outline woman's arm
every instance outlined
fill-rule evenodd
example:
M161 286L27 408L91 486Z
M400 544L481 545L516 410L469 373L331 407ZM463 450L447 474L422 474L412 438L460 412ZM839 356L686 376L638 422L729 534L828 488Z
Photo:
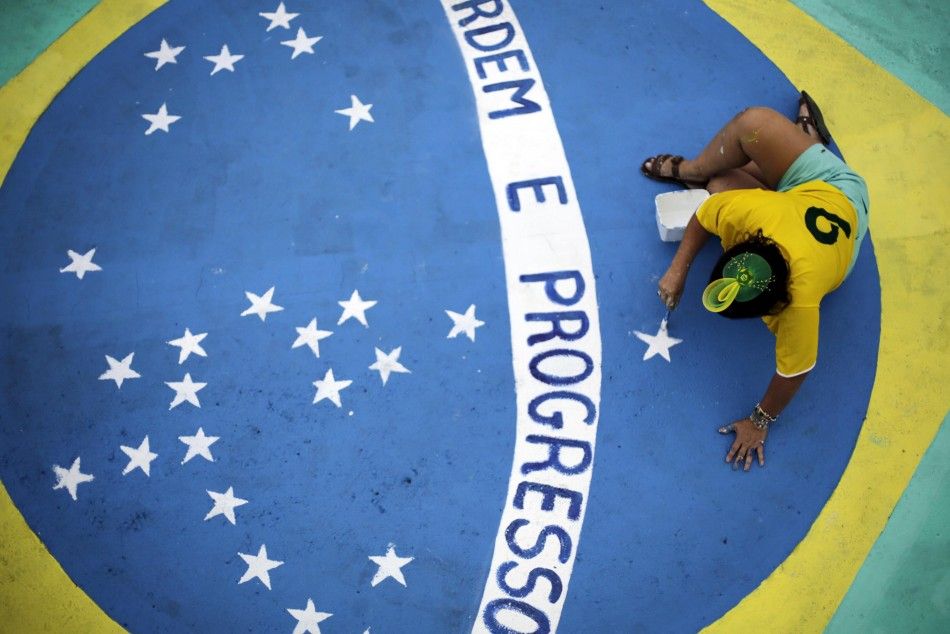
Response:
M792 377L786 377L777 373L773 375L765 394L760 402L760 407L768 414L773 417L777 417L785 408L795 395L809 373L805 372Z
M760 429L755 426L750 416L736 421L726 427L720 428L721 433L735 431L736 437L726 457L726 462L733 462L737 468L742 462L746 471L750 469L755 454L757 453L760 466L764 464L764 443L768 433L768 428ZM765 394L758 405L768 416L775 418L780 414L792 399L809 373L806 372L792 377L785 377L777 373L773 375Z
M684 289L687 275L693 261L711 234L701 225L694 214L688 223L682 240L668 269L659 282L659 295L662 302L670 309L676 308Z

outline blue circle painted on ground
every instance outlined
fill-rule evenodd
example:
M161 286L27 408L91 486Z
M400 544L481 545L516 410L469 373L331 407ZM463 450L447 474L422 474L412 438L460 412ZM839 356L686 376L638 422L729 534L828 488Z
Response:
M117 621L136 631L243 629L268 632L294 626L286 608L302 609L310 596L339 631L461 631L471 627L485 583L511 468L515 414L509 323L497 216L465 68L439 3L301 5L292 30L266 31L256 3L189 4L172 2L120 37L71 82L36 125L0 191L5 300L1 477L22 513L72 578ZM721 462L728 444L714 429L746 413L764 389L773 370L772 337L761 323L723 320L703 311L698 296L718 248L705 249L672 325L672 361L641 360L645 346L629 332L655 330L662 315L654 288L675 248L657 241L651 199L664 188L636 173L641 158L661 151L694 152L738 109L754 103L794 113L796 92L769 61L702 4L606 3L519 4L515 7L547 87L587 225L597 282L604 353L602 407L588 512L561 624L563 631L692 631L714 620L754 588L800 541L837 482L853 447L873 381L880 310L873 250L866 244L851 279L822 304L820 363L769 439L769 464L763 472L734 473ZM404 568L407 588L389 579L374 587L372 555L384 555L389 544L414 560ZM237 553L257 553L261 543L282 566L271 571L272 591L255 581L237 584L247 567ZM53 486L52 464L68 467L77 455L96 480L80 486L76 502ZM169 411L170 382L187 373L205 383L199 410L185 403ZM445 337L452 325L444 310L463 312L472 303L484 322L475 339ZM214 463L199 457L181 465L186 447L177 439L200 428L221 439L211 447ZM94 248L101 270L83 278L58 273L67 252ZM326 369L354 383L341 392L342 408L310 401ZM206 333L207 357L178 362L178 349L165 344L187 329ZM379 303L367 312L369 327L335 321L353 289ZM393 374L385 386L370 366L376 349L402 348L400 360L412 373ZM146 434L157 457L147 478L140 470L121 475L128 459L119 446L138 447ZM249 503L236 509L236 526L219 516L204 520L215 493L230 488ZM282 312L241 318L246 290L260 295L273 285ZM313 317L334 335L320 342L321 357L290 344ZM108 355L120 359L133 351L138 380L100 381ZM186 47L175 64L156 70L145 54L162 40ZM294 61L281 41L292 39L298 26L325 39ZM351 94L370 104L375 121L347 130ZM180 119L165 133L143 134L162 102ZM208 60L225 45L245 59L212 76Z

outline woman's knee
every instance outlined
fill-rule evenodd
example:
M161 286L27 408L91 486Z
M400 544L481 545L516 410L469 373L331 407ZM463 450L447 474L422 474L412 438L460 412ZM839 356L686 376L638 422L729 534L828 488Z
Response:
M776 117L783 118L781 114L771 108L763 106L751 106L742 110L736 115L735 120L745 126L759 127Z

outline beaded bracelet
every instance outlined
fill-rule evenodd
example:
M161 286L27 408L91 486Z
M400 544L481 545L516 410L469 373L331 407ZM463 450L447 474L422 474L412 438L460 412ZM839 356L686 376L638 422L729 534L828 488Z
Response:
M767 430L770 424L774 423L777 420L778 416L772 416L764 411L758 403L753 410L749 417L757 429L762 430Z

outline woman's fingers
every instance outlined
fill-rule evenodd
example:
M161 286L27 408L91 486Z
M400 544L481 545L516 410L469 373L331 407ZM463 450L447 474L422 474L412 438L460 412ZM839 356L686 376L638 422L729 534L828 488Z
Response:
M732 445L726 457L726 462L732 462L733 460L734 456L738 455L741 445L740 441L737 438Z
M746 453L745 448L746 447L740 446L739 450L736 452L734 461L732 464L732 469L737 471L745 460Z
M747 448L744 443L737 440L734 445L732 466L733 470L737 470L742 462L745 460L747 452Z
M657 292L660 299L663 304L669 309L674 309L678 302L676 296L671 292L661 287Z
M764 440L754 440L759 435L754 433L750 434L743 424L744 420L735 422L718 428L718 433L725 434L736 431L736 437L725 458L726 463L731 463L733 471L742 467L744 471L749 471L757 457L760 466L764 466Z
M750 449L745 454L745 458L744 471L749 471L753 462L753 457L754 451Z

